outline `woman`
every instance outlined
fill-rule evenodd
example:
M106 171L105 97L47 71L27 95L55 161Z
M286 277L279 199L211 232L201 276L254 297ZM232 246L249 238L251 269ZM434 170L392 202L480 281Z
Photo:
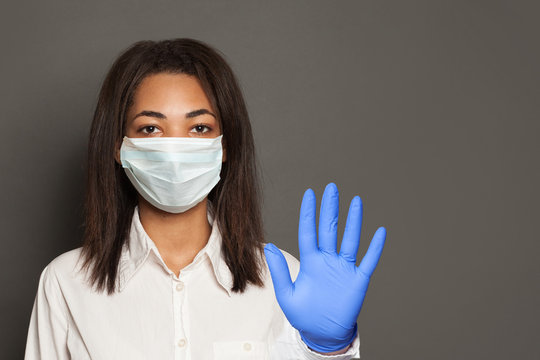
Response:
M115 61L102 86L93 120L89 139L85 207L85 229L83 246L60 255L47 265L41 275L30 323L25 359L348 359L359 354L359 340L356 321L369 281L383 247L385 235L384 227L378 230L360 267L355 266L361 223L361 200L357 197L352 201L341 251L336 254L337 190L334 184L328 185L322 200L318 249L315 231L315 197L311 189L305 193L300 216L299 240L301 255L300 263L294 257L270 244L264 243L251 127L241 92L232 71L218 52L201 42L189 39L142 41L134 44Z

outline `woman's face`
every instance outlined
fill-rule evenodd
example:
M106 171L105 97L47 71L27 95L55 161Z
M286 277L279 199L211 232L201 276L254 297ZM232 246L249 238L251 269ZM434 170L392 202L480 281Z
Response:
M134 95L134 102L127 114L125 136L133 138L158 137L183 137L214 138L222 134L220 126L213 109L197 78L184 74L159 73L148 76L142 80Z
M219 122L212 107L197 78L183 74L158 73L144 77L134 94L133 104L128 110L126 119L125 136L132 138L169 137L215 138L222 134ZM120 165L120 147L116 150L115 161ZM226 161L226 149L223 148L222 162Z

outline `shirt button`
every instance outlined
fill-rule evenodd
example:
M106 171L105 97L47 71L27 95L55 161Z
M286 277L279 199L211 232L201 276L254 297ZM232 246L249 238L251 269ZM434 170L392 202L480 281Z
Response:
M178 346L180 347L184 347L186 343L186 340L184 339L180 339L178 342Z
M250 351L252 347L250 343L244 343L243 347L245 351Z
M184 287L184 286L183 282L179 282L176 286L176 290L178 291L182 291Z

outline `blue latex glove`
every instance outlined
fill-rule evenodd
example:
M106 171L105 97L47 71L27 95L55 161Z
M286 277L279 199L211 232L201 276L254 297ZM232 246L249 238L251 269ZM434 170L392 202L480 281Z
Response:
M296 281L292 282L285 258L276 246L270 243L265 246L265 254L270 271L278 303L291 325L298 330L303 341L312 349L319 352L334 352L345 348L355 339L357 331L357 321L369 283L370 278L377 264L383 249L387 230L382 226L376 231L367 251L359 266L355 266L359 243L362 220L362 201L357 195L351 202L340 252L337 254L337 232L339 195L335 184L329 183L325 189L321 205L319 227L319 242L317 246L316 219L316 199L313 190L309 189L305 192L300 210L299 233L300 268Z

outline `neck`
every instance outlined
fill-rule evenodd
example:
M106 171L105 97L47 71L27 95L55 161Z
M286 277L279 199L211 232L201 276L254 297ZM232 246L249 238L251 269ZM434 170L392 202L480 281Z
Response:
M175 214L166 212L156 208L141 197L139 197L139 217L144 229L148 235L154 242L166 264L170 269L178 275L180 270L189 264L197 254L207 244L211 231L211 226L208 221L207 216L207 200L206 198L194 207L182 213Z

